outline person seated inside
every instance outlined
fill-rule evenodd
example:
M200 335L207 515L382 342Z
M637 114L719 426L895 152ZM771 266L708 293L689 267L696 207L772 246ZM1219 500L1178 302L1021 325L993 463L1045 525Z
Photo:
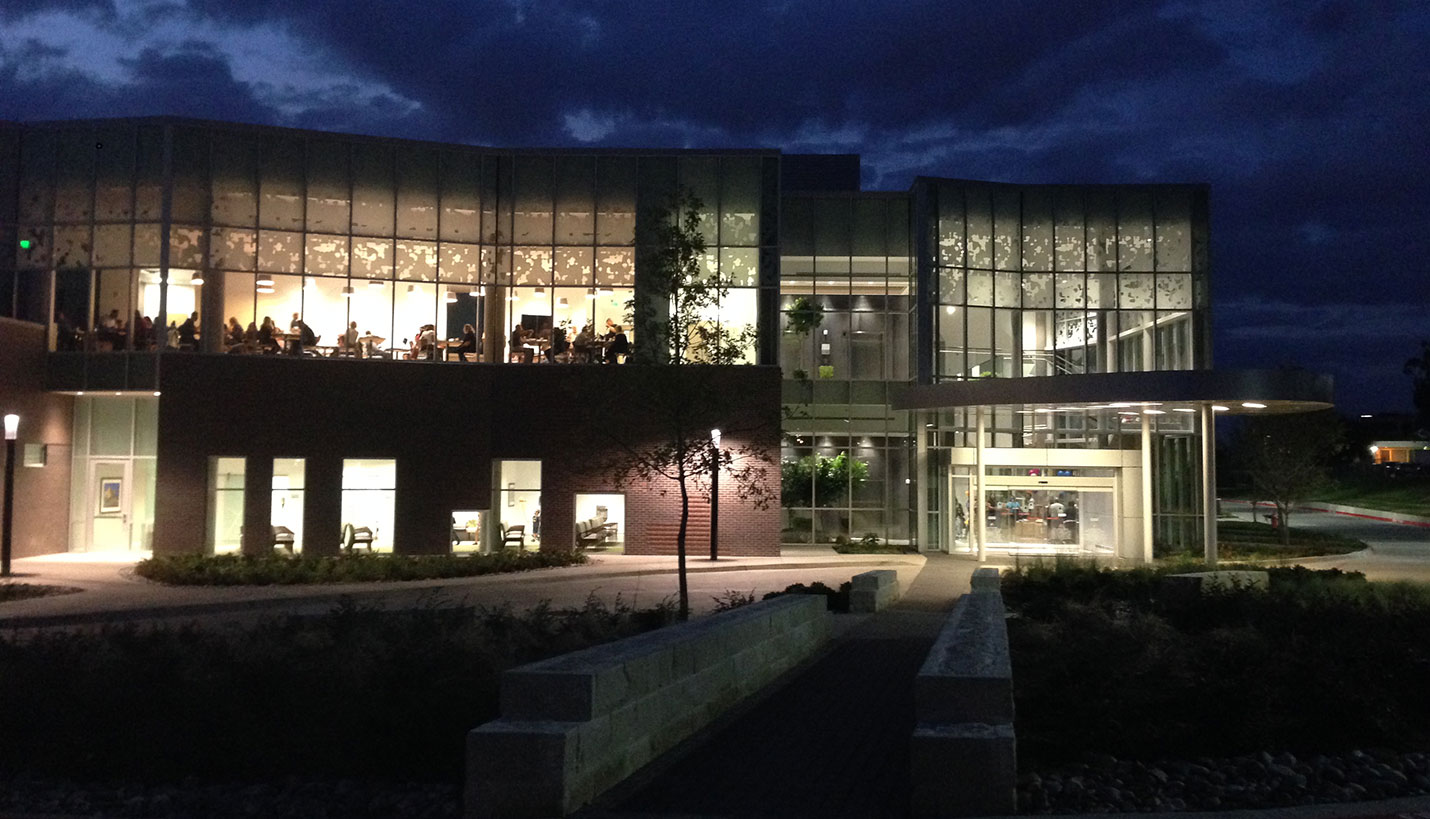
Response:
M551 332L551 341L550 346L546 349L544 354L548 363L555 363L558 356L565 354L570 348L570 343L567 338L567 332L565 326L555 326Z
M243 352L251 354L259 352L261 348L259 341L259 330L255 322L250 321L243 335Z
M469 354L475 355L477 351L477 339L474 327L470 324L464 324L463 331L459 345L453 349L457 352L459 361L466 361L466 356Z
M593 351L598 345L592 325L588 322L579 331L572 343L573 356L579 360L589 362L593 360Z
M258 339L261 350L266 354L275 354L280 352L279 334L274 320L269 316L265 316L258 332Z
M198 341L198 313L194 312L179 326L179 349L184 350L196 350Z
M292 355L301 356L305 347L316 346L317 338L309 326L301 320L300 313L294 312L291 320L290 331L294 336L290 343L289 351Z
M621 362L618 356L629 355L631 347L621 325L613 324L613 332L605 352L605 362L609 364Z
M234 352L236 348L240 348L244 340L244 331L236 317L230 317L225 330L224 342L229 352Z
M436 360L438 347L435 325L431 324L423 325L422 330L418 338L418 350L421 357L429 359Z
M359 333L357 328L357 324L354 320L349 325L346 331L339 337L338 354L356 357L360 357Z
M524 326L517 324L513 329L509 338L510 358L511 362L529 363L530 352L524 349L529 340L528 332Z

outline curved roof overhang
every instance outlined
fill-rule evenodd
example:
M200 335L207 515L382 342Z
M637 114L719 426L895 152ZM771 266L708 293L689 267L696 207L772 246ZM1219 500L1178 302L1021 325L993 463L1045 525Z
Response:
M1333 378L1299 370L1189 370L1012 378L985 378L908 387L893 394L891 403L895 409L934 409L963 407L1024 405L1070 410L1127 409L1152 406L1162 411L1194 409L1206 405L1228 414L1304 413L1333 407Z

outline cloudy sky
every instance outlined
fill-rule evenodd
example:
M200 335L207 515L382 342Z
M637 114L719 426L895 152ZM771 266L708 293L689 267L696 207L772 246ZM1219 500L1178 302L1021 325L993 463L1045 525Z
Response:
M1025 182L1209 182L1212 188L1217 366L1299 366L1336 375L1342 409L1357 412L1409 409L1410 384L1400 367L1430 332L1430 4L1421 0L1066 0L1022 1L728 0L718 3L640 0L537 1L259 0L5 0L0 5L0 118L18 120L169 114L500 146L765 146L796 152L863 153L866 189L904 189L917 174Z

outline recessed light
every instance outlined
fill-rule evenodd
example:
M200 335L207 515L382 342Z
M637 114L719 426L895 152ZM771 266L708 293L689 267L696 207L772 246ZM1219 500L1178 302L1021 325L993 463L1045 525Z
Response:
M1222 412L1229 411L1229 407L1221 405L1212 405L1212 410L1218 412Z
M1159 415L1166 414L1166 412L1162 410L1148 408L1150 409L1144 409L1143 413L1147 415Z
M1187 413L1194 413L1197 411L1192 408L1177 407L1172 410L1176 412Z
M1259 409L1266 408L1267 405L1263 403L1253 402L1242 402L1241 406L1246 408L1255 409Z

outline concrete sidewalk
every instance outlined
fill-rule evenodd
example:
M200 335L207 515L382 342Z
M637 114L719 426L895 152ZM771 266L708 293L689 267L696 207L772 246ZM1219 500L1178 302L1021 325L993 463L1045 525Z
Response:
M133 575L137 553L73 553L19 559L13 563L14 581L81 589L76 593L0 603L0 628L30 628L173 619L245 619L263 615L323 613L345 599L381 609L464 603L525 608L546 601L557 607L580 606L592 595L610 605L617 597L633 607L651 606L677 593L676 558L594 554L587 565L508 574L426 581L272 586L164 586ZM692 610L699 613L715 606L714 597L732 591L759 595L795 583L820 581L834 586L869 568L894 568L907 585L926 561L922 555L841 555L826 547L794 547L773 558L725 557L713 562L707 556L688 559L688 579Z

